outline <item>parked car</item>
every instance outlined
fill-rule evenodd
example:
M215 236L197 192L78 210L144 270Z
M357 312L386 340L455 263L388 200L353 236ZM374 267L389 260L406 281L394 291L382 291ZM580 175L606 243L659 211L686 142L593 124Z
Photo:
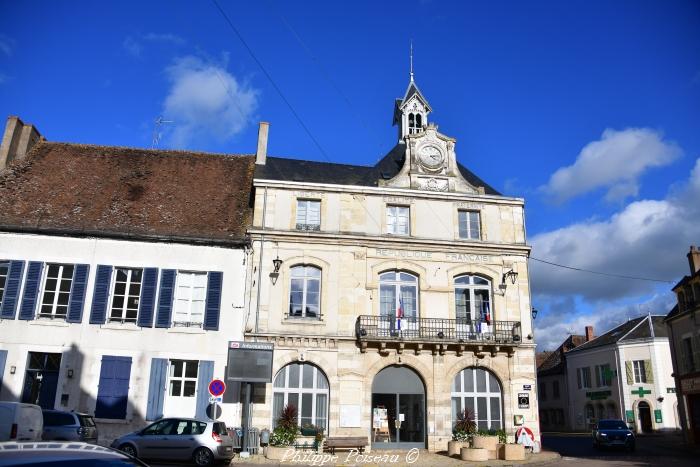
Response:
M0 402L0 441L40 441L43 428L43 419L41 409L38 405L15 402Z
M134 457L145 459L193 461L197 466L205 466L210 465L215 461L229 461L234 457L233 440L229 435L225 423L221 422L182 418L166 418L155 422L143 429L123 436L115 440L111 446L120 450Z
M600 420L592 431L593 440L593 444L595 448L610 447L622 447L634 452L636 442L634 434L623 420L615 419L609 419L607 420Z
M82 441L96 444L98 440L98 433L96 425L92 416L85 414L72 412L53 410L43 410L43 440Z
M147 464L114 449L81 442L60 443L34 442L6 442L0 444L0 466L15 466L36 465L62 467L70 466L111 467L148 467Z

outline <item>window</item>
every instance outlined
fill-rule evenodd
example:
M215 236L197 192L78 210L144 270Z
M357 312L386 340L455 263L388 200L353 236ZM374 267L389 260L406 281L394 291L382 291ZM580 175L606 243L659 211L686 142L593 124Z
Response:
M65 318L67 313L74 269L74 265L70 264L50 264L46 266L45 274L43 294L39 316L50 318Z
M478 276L464 275L455 278L455 294L456 318L468 321L484 321L489 322L493 319L490 308L490 300L491 284L489 280Z
M458 211L459 231L459 237L465 239L473 239L478 240L481 238L480 225L480 213L477 211L469 211L461 210Z
M415 134L421 132L423 127L422 124L422 114L418 113L408 113L408 124L409 134Z
M115 267L112 301L109 321L123 323L127 322L136 323L138 313L143 269L125 268Z
M478 429L493 429L497 430L503 427L502 416L502 399L500 383L492 373L482 368L468 368L458 373L453 382L451 395L453 424L457 421L457 414L467 409L474 412Z
M613 372L612 372L609 364L602 365L596 365L595 369L596 373L596 387L606 386L610 386L612 381Z
M207 274L199 272L178 271L176 281L176 292L173 307L173 326L191 326L202 327L205 309L207 285Z
M552 383L552 388L553 398L558 400L560 398L559 385L559 381L555 380Z
M385 317L408 318L416 318L418 315L417 305L418 281L417 277L405 272L395 271L391 271L380 274L380 315Z
M546 388L546 384L545 382L541 382L539 386L539 395L541 400L546 400L547 398Z
M634 380L635 383L647 383L647 378L645 364L645 360L637 360L633 362Z
M305 363L292 363L282 368L275 377L273 385L273 398L272 425L274 429L280 413L285 406L289 405L296 407L299 427L310 424L323 428L327 432L329 393L329 385L326 376L320 369L313 365Z
M289 317L320 318L320 293L321 271L318 267L299 265L291 268L290 306L289 311Z
M320 231L320 208L321 202L317 200L297 200L296 229L299 230L305 230Z
M9 261L0 261L0 303L2 303L3 296L5 291L10 264Z
M389 234L400 235L409 235L409 207L405 206L387 205L387 229Z
M195 360L170 360L169 371L168 395L175 397L195 397L198 373L198 366L199 362Z
M591 371L589 366L584 368L578 368L577 371L578 387L579 389L583 388L588 389L586 388L591 388Z
M693 371L695 367L695 363L692 338L691 337L687 337L682 340L682 370L684 373Z

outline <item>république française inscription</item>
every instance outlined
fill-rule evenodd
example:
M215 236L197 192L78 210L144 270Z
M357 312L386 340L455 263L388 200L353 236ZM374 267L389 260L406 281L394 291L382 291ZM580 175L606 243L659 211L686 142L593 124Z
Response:
M382 249L375 249L375 256L414 259L428 259L439 260L443 259L451 261L468 262L483 262L485 263L492 262L492 255L474 254L463 253L443 252L433 252L417 250L404 250Z

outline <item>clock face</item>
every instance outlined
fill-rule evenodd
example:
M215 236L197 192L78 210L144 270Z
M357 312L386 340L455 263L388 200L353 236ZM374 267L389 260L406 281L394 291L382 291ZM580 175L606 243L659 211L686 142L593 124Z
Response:
M434 146L429 145L421 148L419 152L419 158L421 163L426 167L431 169L435 169L441 166L444 160L443 152L438 148Z

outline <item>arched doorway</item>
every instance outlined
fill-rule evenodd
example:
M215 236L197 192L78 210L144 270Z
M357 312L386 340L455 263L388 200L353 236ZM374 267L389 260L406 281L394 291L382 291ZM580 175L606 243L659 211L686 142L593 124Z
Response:
M374 378L372 386L372 448L403 449L424 448L426 444L425 439L425 388L423 382L416 372L405 366L392 365L381 370Z
M645 433L650 432L653 430L651 415L651 410L649 404L645 401L640 401L637 408L638 412L638 418L640 422L641 431Z

